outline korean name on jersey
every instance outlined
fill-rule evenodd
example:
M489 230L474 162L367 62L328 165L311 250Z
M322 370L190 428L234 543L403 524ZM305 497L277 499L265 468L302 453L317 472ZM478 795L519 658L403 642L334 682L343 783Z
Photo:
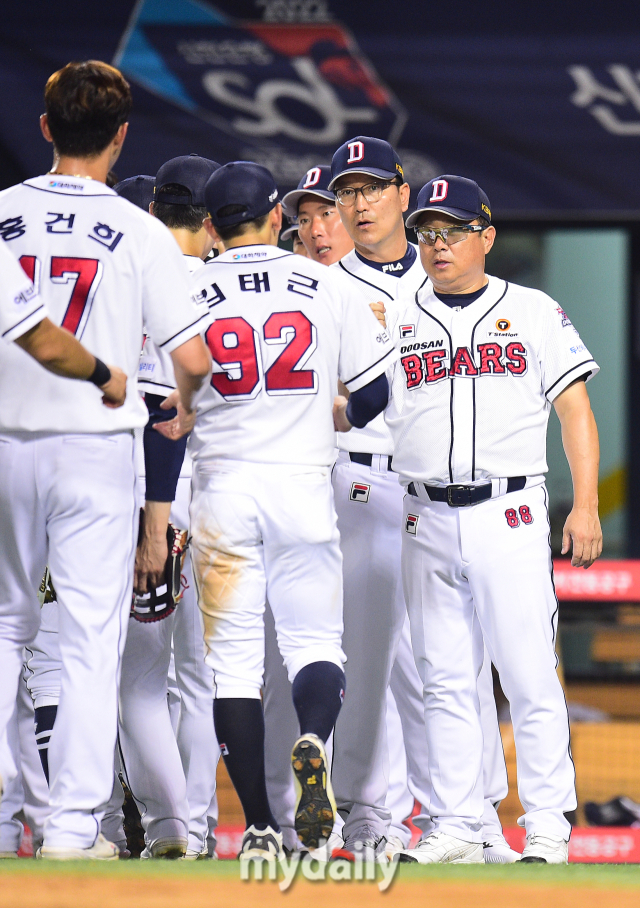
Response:
M397 355L388 333L379 324L362 295L330 268L270 246L256 245L232 248L199 270L192 278L192 291L196 300L207 300L214 320L205 335L213 360L212 384L198 404L198 417L188 445L194 461L223 458L266 463L326 465L333 463L335 444L332 409L338 378L354 392L387 370Z
M546 472L546 428L552 402L570 383L583 376L592 377L600 370L564 311L547 294L490 277L486 292L475 302L457 312L437 299L430 284L425 285L388 326L393 338L400 344L400 358L393 368L392 399L384 415L395 439L394 467L406 484L411 478L434 484L469 483L514 476L539 476Z
M174 238L163 224L120 197L102 183L87 179L45 174L0 193L0 233L46 305L50 318L77 336L91 352L105 362L121 367L128 375L127 400L122 408L111 410L102 405L99 391L88 382L74 381L51 374L17 348L9 347L0 361L0 393L3 403L0 427L8 431L40 431L70 433L118 432L145 425L148 415L136 388L143 324L159 346L169 352L206 328L210 320L208 308L196 305L189 295L189 274Z

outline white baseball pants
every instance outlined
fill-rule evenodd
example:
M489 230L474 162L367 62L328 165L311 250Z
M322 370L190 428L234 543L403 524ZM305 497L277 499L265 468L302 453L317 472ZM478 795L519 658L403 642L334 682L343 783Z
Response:
M471 842L482 842L483 787L482 778L483 740L477 682L484 660L483 638L510 704L517 753L518 791L526 813L519 821L529 834L536 833L569 837L570 826L563 813L576 808L575 775L569 748L569 725L565 700L556 669L555 639L558 607L552 583L546 489L542 484L465 508L450 508L446 503L428 502L406 495L403 540L403 576L416 663L423 682L432 799L429 809L437 829Z
M347 656L345 701L335 728L332 779L338 809L345 820L343 835L347 838L366 825L379 837L386 835L392 815L385 805L389 774L389 760L386 731L386 705L387 689L406 610L402 590L400 568L402 490L397 475L387 469L388 457L375 455L371 467L351 461L347 453L341 452L333 470L333 482L344 567L344 648Z
M38 753L34 732L34 705L22 676L19 683L15 710L7 731L8 742L18 774L14 780L6 785L0 800L0 852L17 852L22 840L24 829L22 820L26 820L31 830L34 850L42 844L44 824L49 813L49 792Z
M397 835L409 797L403 789L405 782L424 809L414 821L425 833L432 827L427 808L431 801L422 700L422 686L412 652L401 578L402 519L404 494L396 474L386 469L388 457L374 455L372 468L353 462L342 452L332 474L344 562L345 594L345 626L344 645L347 656L345 702L336 726L332 779L339 809L350 811L345 823L345 836L365 824L384 836L389 822ZM477 682L483 705L481 719L486 743L483 758L487 802L484 817L487 836L501 835L501 827L493 806L507 794L507 776L497 719L489 661ZM406 765L396 742L387 745L386 710L389 683L401 719ZM396 765L389 765L388 751ZM370 490L362 495L359 485Z
M137 528L137 504L132 433L105 435L55 435L32 433L0 434L0 545L4 561L0 579L0 733L5 730L14 707L23 649L35 636L41 619L37 591L48 562L60 605L61 696L56 723L49 747L51 813L45 827L45 845L84 848L92 846L99 831L102 812L112 790L119 670L132 588L132 574Z
M130 618L128 636L123 657L120 699L120 741L126 778L139 807L148 845L163 837L178 836L188 838L188 849L200 853L207 848L208 815L215 796L216 772L219 755L213 724L213 683L211 670L205 663L202 617L198 606L188 550L183 570L188 586L175 612L161 621L145 624ZM171 521L181 529L189 526L190 478L181 476L171 511ZM177 727L174 733L167 702L168 678L172 647L177 688L180 699Z
M234 461L198 462L194 467L191 509L192 557L204 622L207 662L214 671L215 696L219 698L260 698L264 666L264 612L267 596L274 616L278 645L291 681L305 665L324 660L342 667L345 658L341 646L342 624L342 567L329 470L323 467L260 464Z

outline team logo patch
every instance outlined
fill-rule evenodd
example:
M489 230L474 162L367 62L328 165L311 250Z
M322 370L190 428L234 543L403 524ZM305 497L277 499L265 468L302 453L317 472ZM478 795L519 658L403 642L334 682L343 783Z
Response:
M508 331L511 327L511 323L506 319L498 319L496 322L496 327L499 331L504 332Z
M357 482L353 482L351 487L350 496L350 500L364 503L368 503L371 486L368 484Z
M436 202L443 201L447 198L449 185L448 181L442 179L434 180L432 195L429 200L429 202Z
M569 318L564 311L559 305L556 310L561 318L562 327L573 326Z
M415 337L415 325L401 325L399 327L400 337L402 338Z
M419 520L419 515L407 514L405 525L405 530L407 533L415 536L417 533L417 528Z

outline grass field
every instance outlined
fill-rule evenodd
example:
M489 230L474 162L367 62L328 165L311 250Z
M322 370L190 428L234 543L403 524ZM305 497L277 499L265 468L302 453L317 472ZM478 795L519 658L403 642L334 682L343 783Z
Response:
M0 862L0 908L210 908L215 905L224 908L308 908L339 903L341 907L370 908L375 901L389 908L405 908L411 903L431 908L577 908L640 908L640 865L574 865L562 867L526 866L451 866L419 867L401 865L388 891L380 892L376 881L310 882L298 875L287 892L281 892L277 881L241 881L238 863L232 861L184 863L130 861L103 865L82 863L48 864L25 859Z

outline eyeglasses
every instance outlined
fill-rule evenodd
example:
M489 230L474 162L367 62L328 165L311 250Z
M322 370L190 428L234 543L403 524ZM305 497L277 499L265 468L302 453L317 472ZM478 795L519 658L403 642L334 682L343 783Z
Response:
M422 227L416 227L415 232L419 241L428 246L434 246L438 237L439 237L445 245L450 246L465 240L469 234L482 232L486 228L480 225L463 225L442 228Z
M353 207L356 202L358 193L361 193L365 201L371 203L378 201L387 187L399 184L395 181L379 181L368 184L360 188L347 187L334 190L335 195L339 203L346 208Z

